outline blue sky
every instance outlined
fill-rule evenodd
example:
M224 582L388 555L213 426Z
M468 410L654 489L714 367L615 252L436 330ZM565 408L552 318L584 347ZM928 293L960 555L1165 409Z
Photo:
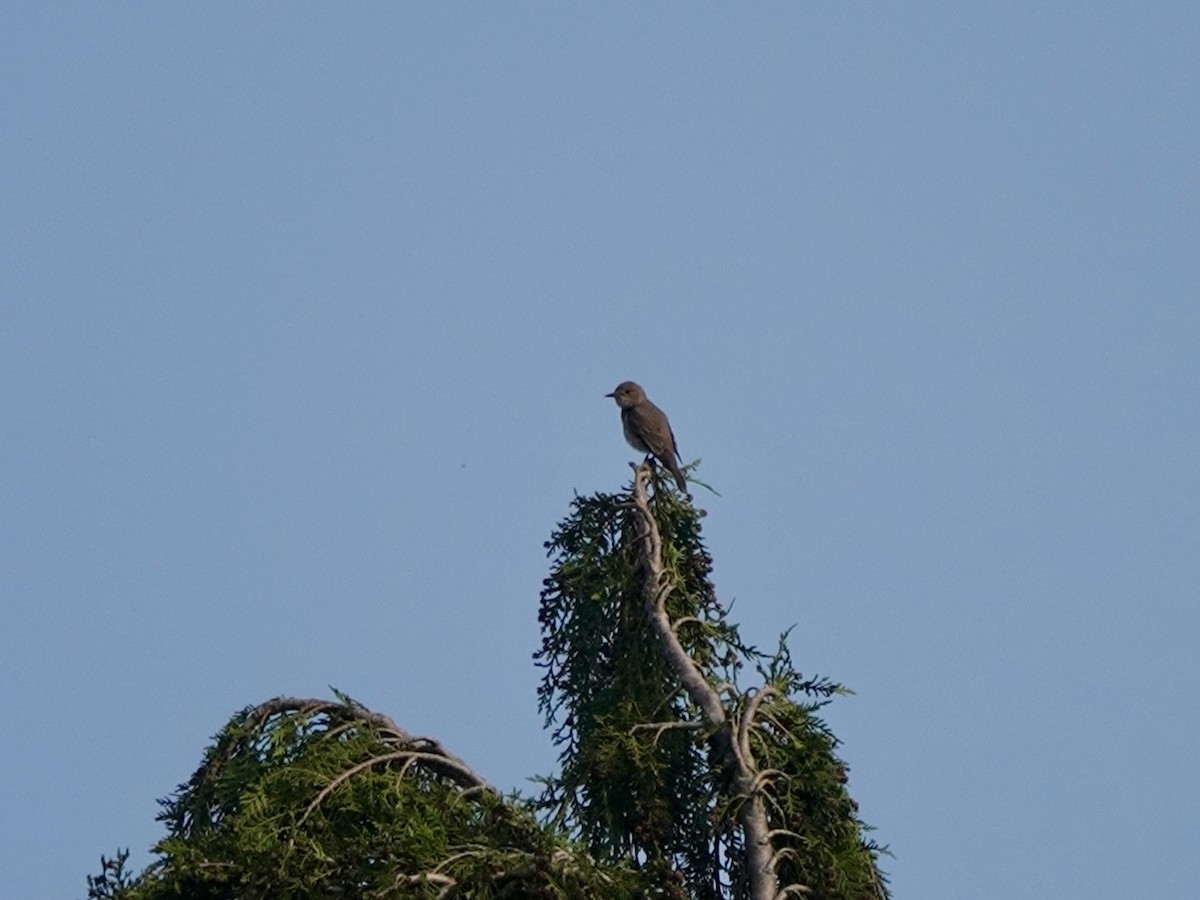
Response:
M8 727L0 748L0 896L80 898L100 855L128 845L142 864L158 834L156 801L192 772L208 739L235 710L279 694L327 696L332 684L419 733L433 734L505 789L553 769L554 754L536 711L537 594L547 566L541 545L575 493L619 490L630 458L608 390L633 378L670 414L683 454L721 496L701 494L718 590L749 638L767 644L788 625L801 671L829 675L857 691L830 709L863 814L897 855L887 863L897 896L944 900L1012 896L1115 898L1200 895L1198 670L1200 322L1200 6L1165 4L503 4L480 5L10 4L0 15L0 422L0 711Z

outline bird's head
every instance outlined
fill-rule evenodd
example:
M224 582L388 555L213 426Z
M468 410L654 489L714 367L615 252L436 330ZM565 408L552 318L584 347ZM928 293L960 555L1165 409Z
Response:
M619 407L623 409L632 407L646 400L646 395L643 389L633 381L624 381L614 391L604 396L614 398Z

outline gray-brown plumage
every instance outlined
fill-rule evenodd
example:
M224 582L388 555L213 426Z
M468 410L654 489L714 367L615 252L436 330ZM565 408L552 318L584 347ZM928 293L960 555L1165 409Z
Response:
M624 381L611 393L604 395L614 398L620 408L624 435L628 443L635 449L655 458L671 472L680 491L687 494L687 484L679 465L681 458L677 450L676 441L665 413L650 401L641 387L632 381Z

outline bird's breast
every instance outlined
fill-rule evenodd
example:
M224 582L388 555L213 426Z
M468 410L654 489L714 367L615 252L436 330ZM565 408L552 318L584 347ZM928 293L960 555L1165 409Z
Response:
M652 452L649 447L641 437L632 421L632 416L629 410L622 410L621 416L624 436L629 445L639 452L646 453Z

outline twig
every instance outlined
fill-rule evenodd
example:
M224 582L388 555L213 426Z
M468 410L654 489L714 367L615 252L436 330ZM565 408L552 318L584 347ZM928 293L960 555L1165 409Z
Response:
M773 829L768 834L768 838L772 840L780 836L784 836L796 839L797 841L802 840L802 836L795 832L787 829Z
M630 728L630 733L635 733L641 731L654 731L652 744L657 745L659 739L664 732L674 730L699 731L706 727L705 723L689 721L684 722L677 721L673 722L667 722L636 724Z
M740 719L738 726L738 750L748 760L753 759L749 743L749 736L750 730L754 723L759 707L764 700L776 694L775 688L768 686L759 689L752 695Z
M412 875L398 875L395 880L395 886L408 885L416 886L421 885L440 885L441 887L436 897L440 899L448 896L451 890L458 885L457 880L447 875L431 872Z
M806 895L811 894L811 889L806 886L798 884L791 884L780 890L775 896L774 900L786 900L787 897L794 895Z
M273 716L286 713L303 715L324 714L342 721L360 721L374 726L381 732L403 742L409 742L414 739L386 715L372 711L360 706L316 699L303 699L291 697L277 697L260 704L249 712L246 719L246 727L256 731L262 723Z

